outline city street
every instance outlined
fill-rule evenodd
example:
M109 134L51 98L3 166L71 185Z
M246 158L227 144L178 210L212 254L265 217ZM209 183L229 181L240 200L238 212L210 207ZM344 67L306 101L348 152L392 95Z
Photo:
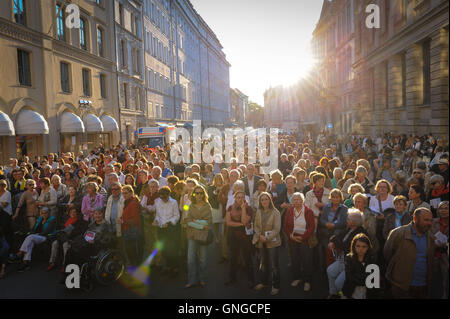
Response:
M127 288L123 280L108 287L96 286L92 292L87 293L80 290L70 291L59 283L60 275L56 269L50 272L46 272L47 265L44 261L33 262L32 269L23 273L16 272L19 264L13 264L8 267L7 276L0 281L0 299L17 298L62 298L66 299L75 298L117 298L126 299L130 298L171 299L200 299L204 298L211 299L267 299L271 298L288 299L323 299L327 297L327 288L326 277L321 277L316 273L314 274L311 291L306 294L303 290L303 286L299 285L296 289L290 286L291 279L289 269L287 265L287 257L283 248L280 261L281 275L281 289L279 295L271 297L269 288L258 292L248 289L245 274L241 271L238 276L238 283L230 287L223 285L227 279L228 264L217 264L220 257L220 249L213 243L209 248L209 257L208 270L208 285L204 288L196 287L189 289L183 289L187 277L186 272L182 272L175 278L161 277L159 271L152 273L150 279L150 285L144 288L134 289Z

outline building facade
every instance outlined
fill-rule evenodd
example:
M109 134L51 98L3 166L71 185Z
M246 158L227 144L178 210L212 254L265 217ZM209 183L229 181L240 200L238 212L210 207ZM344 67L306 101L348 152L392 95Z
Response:
M168 123L179 125L194 120L202 120L202 124L207 126L221 124L228 121L230 116L229 83L229 65L218 38L195 10L190 2L186 0L143 0L145 68L146 106L149 119L149 124Z
M319 20L313 33L312 47L314 56L317 62L317 72L313 75L315 85L320 95L319 107L325 111L321 125L323 129L332 129L339 134L348 134L352 132L354 122L353 120L354 116L352 106L354 103L354 72L352 66L354 62L355 54L355 35L354 10L355 4L359 1L351 0L334 0L332 1L324 0Z
M113 14L111 1L97 0L93 1L81 0L77 2L80 14L78 27L72 27L65 22L71 12L67 10L66 2L52 1L48 2L25 0L13 0L0 2L0 41L2 65L0 70L0 162L4 163L7 158L24 155L33 156L55 152L88 150L101 143L107 146L118 141L117 87L114 80L113 63L114 59L112 22Z
M421 135L431 133L448 141L448 127L449 105L448 99L449 9L449 2L445 0L393 0L389 1L377 1L381 14L381 24L379 29L369 29L364 27L365 7L370 1L359 1L355 8L356 33L355 38L355 60L354 67L357 85L357 97L354 107L357 113L358 131L364 134L377 134L390 132L398 134L416 134Z
M377 135L386 133L403 134L432 134L448 141L448 0L394 0L384 1L324 0L320 19L313 34L312 46L319 64L315 81L318 92L318 108L325 110L324 128L330 127L336 134L347 134L351 133ZM370 13L365 10L371 4L376 4L380 19L379 28L368 28L366 21Z
M248 116L249 112L248 107L248 96L243 93L237 89L230 89L230 97L231 109L230 120L233 124L241 126L245 126L248 122Z
M117 74L116 79L119 91L118 96L118 105L120 110L121 140L127 144L134 141L134 133L138 127L143 127L147 125L147 118L148 116L146 107L145 76L143 26L143 4L141 0L115 0L114 5L115 15L114 19L115 31L115 39L116 61Z

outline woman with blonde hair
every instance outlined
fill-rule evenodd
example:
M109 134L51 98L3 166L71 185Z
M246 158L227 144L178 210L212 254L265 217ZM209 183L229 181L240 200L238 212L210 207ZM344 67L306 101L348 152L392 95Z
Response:
M191 202L187 216L183 222L186 226L186 234L188 242L188 282L185 286L185 288L191 288L197 283L197 275L199 276L201 288L206 286L206 274L208 242L208 233L212 224L211 206L208 201L208 196L204 188L197 184L194 188L190 198ZM197 256L199 259L199 264L197 261Z
M271 274L272 282L271 296L278 294L280 287L279 246L281 246L281 239L280 235L281 225L281 216L279 211L274 206L270 194L266 192L262 192L259 196L258 201L258 208L256 212L254 223L254 233L252 242L260 252L260 265L258 268L258 283L254 289L256 290L260 290L267 286L269 279L269 274Z

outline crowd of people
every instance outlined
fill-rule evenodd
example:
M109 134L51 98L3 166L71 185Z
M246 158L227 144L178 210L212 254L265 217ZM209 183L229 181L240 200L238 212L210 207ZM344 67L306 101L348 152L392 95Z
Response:
M279 279L283 276L290 278L290 285L307 291L313 290L312 277L316 271L328 278L329 298L448 298L448 233L449 211L448 145L430 135L425 136L387 135L379 137L360 136L338 137L328 132L321 132L318 136L287 134L279 135L278 169L267 174L263 173L259 163L239 162L236 157L229 163L195 163L171 162L170 147L150 149L143 145L119 145L109 149L100 147L90 152L50 154L44 156L12 158L0 168L0 279L8 274L8 264L20 262L19 272L30 270L33 255L49 256L47 271L64 268L68 263L80 263L111 243L124 254L128 266L137 266L156 251L150 267L160 267L163 275L176 276L185 268L187 275L186 289L196 286L206 287L209 262L208 245L217 245L221 252L219 263L229 263L226 285L236 284L239 270L244 270L250 289L261 290L269 287L270 295L277 295L281 288ZM380 285L366 287L367 265L377 265L380 273ZM280 252L287 254L289 273L280 273Z

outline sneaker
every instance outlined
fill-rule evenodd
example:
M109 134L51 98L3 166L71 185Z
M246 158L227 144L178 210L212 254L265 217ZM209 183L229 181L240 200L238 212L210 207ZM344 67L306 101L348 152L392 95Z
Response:
M301 280L294 280L291 284L292 287L297 287L301 282Z
M309 292L311 288L310 283L306 282L304 285L304 292Z
M259 291L267 287L268 286L263 284L259 284L255 286L254 289L254 290Z
M278 294L280 289L279 289L272 287L270 295L271 294L273 296L277 295Z
M30 270L31 268L30 264L26 263L26 264L24 263L19 267L18 272L22 272Z

